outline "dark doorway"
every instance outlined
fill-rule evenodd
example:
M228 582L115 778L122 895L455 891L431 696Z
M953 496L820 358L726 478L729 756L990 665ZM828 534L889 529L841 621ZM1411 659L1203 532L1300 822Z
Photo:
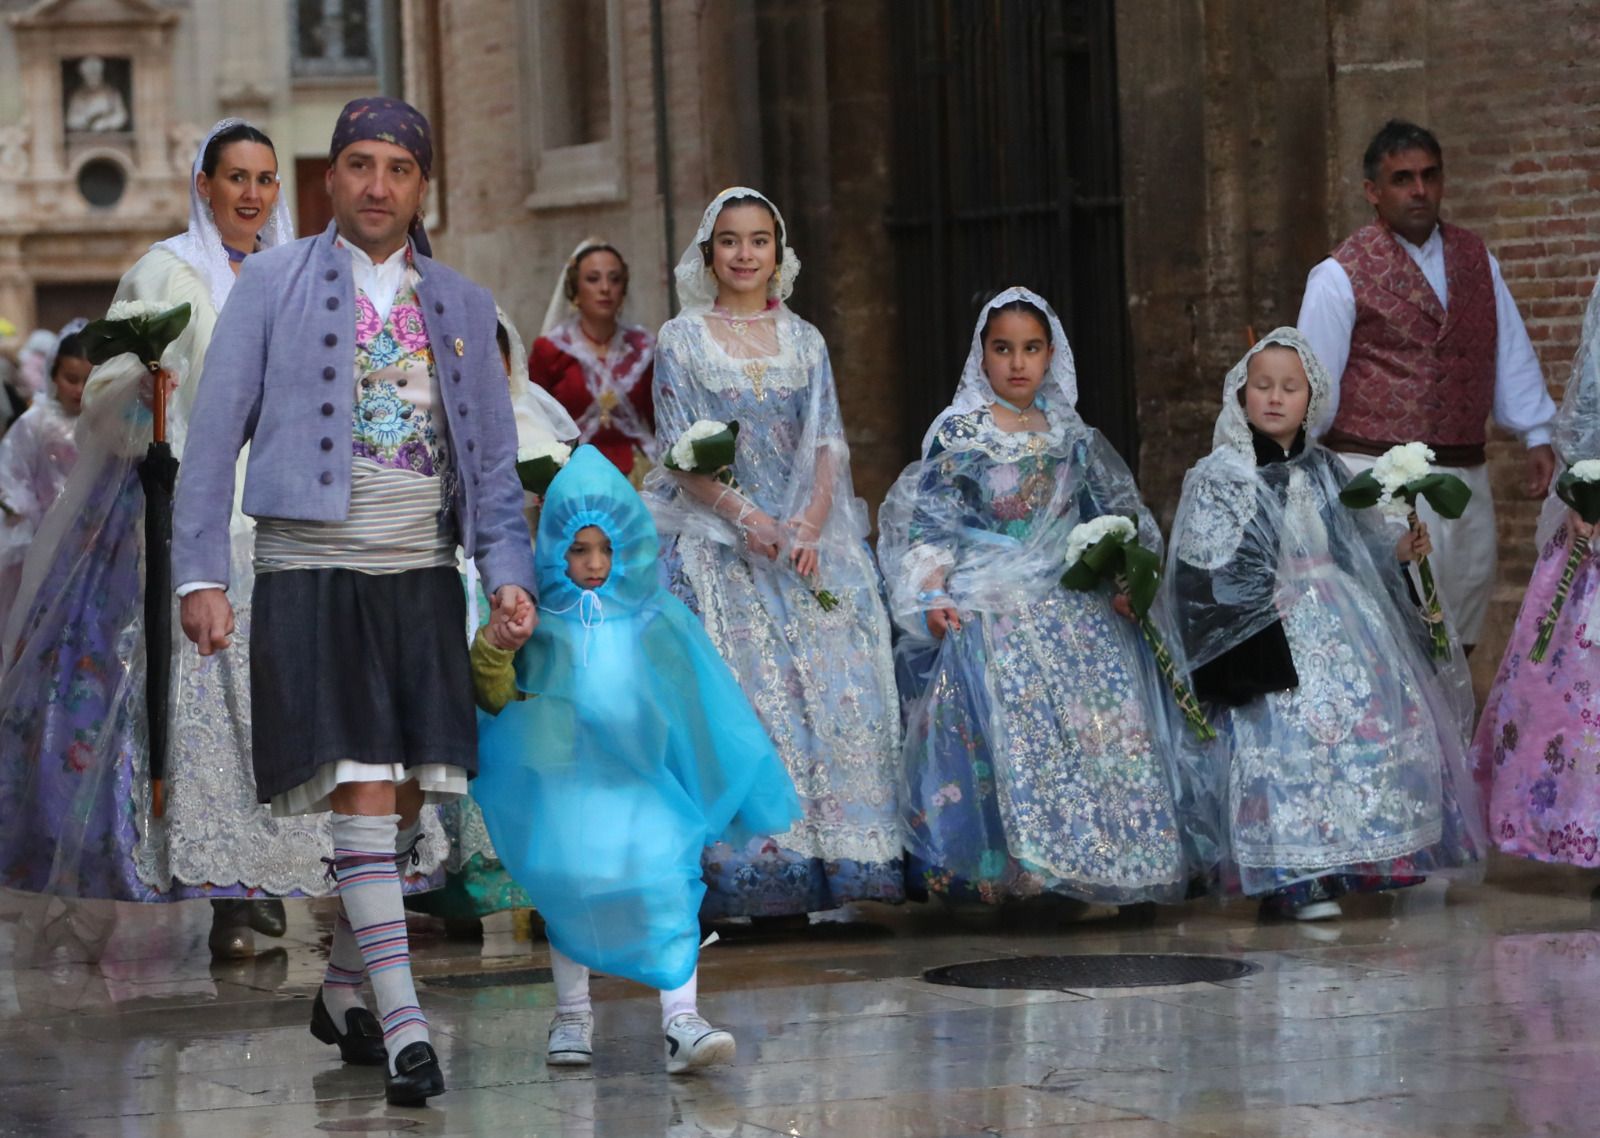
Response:
M1027 285L1051 301L1065 323L1077 364L1080 412L1133 464L1137 456L1134 396L1128 362L1112 0L892 0L894 97L893 194L886 221L894 243L901 323L904 436L912 447L955 389L979 307L988 296L1011 284Z
M35 326L54 332L76 317L94 320L104 317L114 297L117 286L117 281L97 281L38 285L35 290Z

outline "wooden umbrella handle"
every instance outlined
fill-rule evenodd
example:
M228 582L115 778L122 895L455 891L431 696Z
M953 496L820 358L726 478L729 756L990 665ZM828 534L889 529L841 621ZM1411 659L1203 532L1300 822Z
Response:
M166 384L162 376L159 363L149 362L147 366L153 378L153 397L152 401L153 433L152 437L154 442L165 442L167 427L167 397Z

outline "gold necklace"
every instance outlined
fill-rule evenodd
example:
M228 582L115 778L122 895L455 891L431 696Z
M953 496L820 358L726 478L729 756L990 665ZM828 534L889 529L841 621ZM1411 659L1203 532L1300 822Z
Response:
M750 360L744 366L743 370L747 377L751 380L754 393L758 401L764 402L764 394L763 379L769 364L764 360Z

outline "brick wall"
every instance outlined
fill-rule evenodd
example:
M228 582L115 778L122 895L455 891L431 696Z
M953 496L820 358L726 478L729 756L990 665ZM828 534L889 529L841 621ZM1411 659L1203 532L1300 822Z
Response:
M1499 260L1557 398L1575 349L1584 304L1600 262L1600 11L1570 0L1285 0L1268 6L1204 0L1185 5L1118 4L1130 292L1143 437L1141 483L1157 512L1170 516L1183 470L1206 448L1221 374L1240 355L1242 327L1293 321L1307 269L1337 240L1371 216L1360 192L1360 154L1387 116L1413 117L1438 133L1446 152L1445 216L1481 234ZM1531 568L1533 527L1539 505L1524 495L1522 445L1498 432L1489 450L1501 532L1501 584L1474 670L1481 690L1490 679ZM1203 178L1165 178L1173 159Z

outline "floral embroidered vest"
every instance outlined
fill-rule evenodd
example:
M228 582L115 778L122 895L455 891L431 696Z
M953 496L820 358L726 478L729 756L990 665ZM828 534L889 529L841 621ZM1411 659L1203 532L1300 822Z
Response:
M1356 318L1348 361L1342 377L1338 412L1327 442L1337 450L1346 442L1370 444L1346 449L1386 448L1390 443L1416 440L1461 452L1454 465L1481 464L1487 421L1493 406L1497 355L1497 322L1493 280L1484 243L1470 231L1441 222L1449 305L1446 311L1420 268L1384 226L1371 223L1350 236L1331 254L1350 277L1356 301Z
M356 391L353 425L353 454L384 467L437 477L444 482L442 501L450 502L454 466L442 414L442 405L435 364L412 278L408 276L384 321L379 320L374 305L364 293L357 291L356 360Z

